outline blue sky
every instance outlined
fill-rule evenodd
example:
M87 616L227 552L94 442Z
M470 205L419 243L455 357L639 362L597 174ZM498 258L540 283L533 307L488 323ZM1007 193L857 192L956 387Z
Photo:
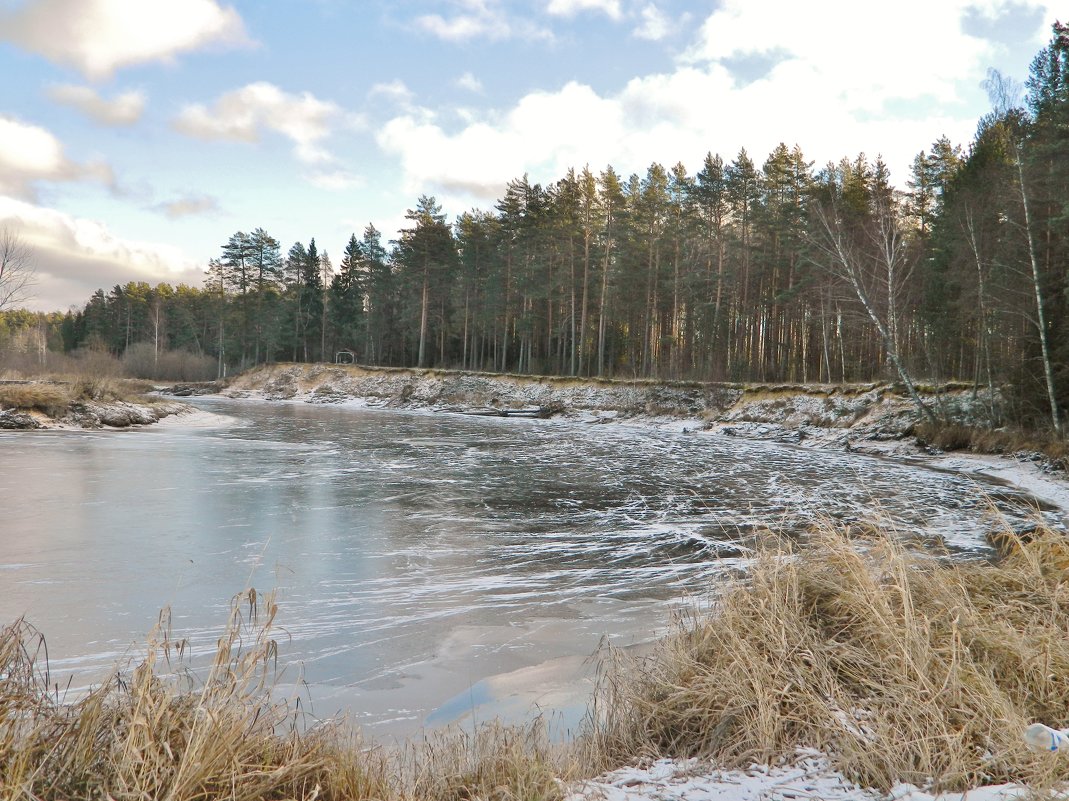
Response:
M50 310L83 304L94 289L134 280L200 283L206 264L232 232L262 227L288 245L313 238L337 260L349 235L372 222L392 239L420 193L436 195L449 215L494 204L509 179L529 172L532 181L552 182L570 166L643 173L650 162L683 163L693 175L707 150L731 159L744 145L759 165L777 143L797 144L817 164L856 153L882 154L901 184L912 156L943 134L965 145L987 103L980 84L989 66L1023 81L1034 53L1048 41L1054 2L987 0L899 0L895 4L844 0L724 0L692 3L675 0L362 0L249 0L0 0L0 225L15 229L34 250L38 271L31 308Z

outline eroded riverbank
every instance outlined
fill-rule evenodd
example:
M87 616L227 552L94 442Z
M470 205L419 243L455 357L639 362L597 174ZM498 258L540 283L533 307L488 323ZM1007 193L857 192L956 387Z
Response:
M1013 485L1062 510L1063 521L1069 522L1069 482L1064 471L1056 468L1038 451L1022 450L996 455L961 452L947 453L920 443L915 435L916 409L902 389L890 384L823 385L759 385L755 384L610 380L489 374L454 371L349 366L280 364L255 368L226 383L183 388L183 394L218 392L227 397L395 409L413 409L481 415L555 417L592 424L624 423L670 431L699 432L813 448L893 458ZM981 425L989 413L991 399L967 385L922 389L922 398L952 425Z

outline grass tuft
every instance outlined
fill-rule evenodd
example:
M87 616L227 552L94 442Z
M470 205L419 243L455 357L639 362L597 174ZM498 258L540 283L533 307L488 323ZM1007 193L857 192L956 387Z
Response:
M1011 429L993 429L948 423L937 424L920 423L912 430L919 444L934 446L946 451L966 450L984 454L1041 454L1053 468L1069 473L1069 441L1049 433Z
M828 752L837 768L859 784L888 790L901 781L956 790L1012 780L1039 787L1069 777L1069 768L1024 748L1021 731L1036 720L1060 727L1069 725L1069 575L1065 571L1064 534L1034 531L1029 542L1017 541L1000 563L951 563L908 550L891 536L853 543L844 533L824 531L798 553L784 550L762 553L749 575L725 591L713 616L681 628L661 644L653 657L631 666L606 683L600 705L603 719L595 750L609 764L633 761L636 755L705 756L736 767L788 757L801 745Z
M0 409L12 409L20 411L39 411L50 417L57 417L65 413L71 399L71 395L67 388L53 384L41 383L16 383L12 384L0 384Z

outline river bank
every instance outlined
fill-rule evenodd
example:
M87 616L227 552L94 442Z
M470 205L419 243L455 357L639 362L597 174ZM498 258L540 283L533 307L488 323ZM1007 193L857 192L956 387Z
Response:
M0 380L0 430L75 430L120 429L150 425L172 416L192 413L194 409L187 404L145 394L152 386L118 379L45 379L41 380Z
M1037 449L1004 447L1000 453L971 453L967 450L944 451L917 438L916 408L902 388L892 384L809 385L682 382L507 375L454 371L331 365L280 364L257 367L223 383L176 386L164 391L178 395L219 394L225 397L437 411L463 414L562 418L592 425L631 424L676 431L768 441L799 447L837 450L917 462L933 468L990 478L1019 488L1059 509L1069 523L1069 482L1062 467ZM965 383L920 388L923 401L939 411L949 427L985 426L993 399Z
M1032 720L1065 725L1066 640L1050 634L1065 629L1065 545L1048 531L994 563L935 562L883 535L861 542L842 531L828 530L810 548L771 551L756 562L748 580L728 583L712 613L685 621L638 659L613 660L601 676L596 722L572 743L553 746L540 722L512 728L487 723L474 731L433 732L395 749L363 740L342 720L292 725L304 713L296 696L279 697L271 691L278 650L275 600L249 591L236 598L210 673L199 680L174 669L185 649L162 629L150 642L145 662L122 681L111 681L68 704L54 702L39 634L21 621L0 633L0 708L18 711L0 718L0 787L6 796L225 799L294 798L393 801L540 799L544 801L611 801L822 798L840 801L1006 799L1060 791L1067 772L1060 754L1029 750L1020 734Z
M329 365L278 364L253 368L221 384L181 385L169 390L173 395L217 392L228 397L302 401L321 404L361 401L371 406L398 409L419 409L480 415L562 417L597 424L628 422L799 444L860 450L870 447L883 454L889 448L872 443L911 443L917 410L901 387L891 384L804 385L684 382L508 375L456 371ZM975 425L986 418L991 399L965 385L953 384L921 391L926 403L939 409L948 424Z
M278 419L294 423L288 430L295 433L320 432L317 440L299 447L293 436L277 436L272 438L284 446L272 445L266 448L251 442L247 435L227 436L207 443L195 458L182 459L175 447L159 447L164 439L173 446L178 439L173 432L165 437L82 437L89 442L121 443L121 451L115 451L115 464L131 465L131 452L141 448L158 460L159 469L141 468L137 472L157 477L166 475L172 479L162 486L157 511L145 510L145 522L137 528L152 532L154 549L181 542L181 534L191 532L203 534L206 530L201 524L176 529L168 534L161 521L173 516L174 499L192 499L191 505L208 508L213 503L256 492L262 493L251 507L262 512L269 498L281 497L280 511L285 512L276 531L260 530L271 516L257 517L257 532L245 531L241 524L249 523L248 511L236 511L219 523L226 524L216 532L232 531L234 552L252 549L260 553L254 560L283 565L290 569L321 571L323 566L342 562L338 557L323 558L327 553L311 517L302 517L299 524L288 512L297 508L306 516L344 507L344 498L323 489L333 487L338 492L363 492L364 488L382 486L382 481L370 477L377 474L353 469L365 466L366 458L380 458L394 470L406 465L420 479L415 486L391 486L381 500L398 503L398 499L412 498L405 517L433 521L429 523L439 534L451 519L458 521L457 531L471 528L471 516L464 514L442 516L443 508L450 505L449 493L458 486L451 476L442 476L434 469L420 469L416 455L431 452L449 455L454 460L467 459L473 475L489 475L495 472L491 467L518 458L525 447L554 456L549 473L557 480L563 471L563 483L567 484L598 469L596 462L584 452L584 458L574 460L574 472L568 473L568 460L553 448L560 442L569 447L585 439L607 439L622 443L619 449L620 464L637 465L644 475L655 476L667 486L684 486L681 472L715 452L741 448L745 455L740 461L746 463L791 458L793 465L811 471L814 466L836 461L858 465L868 489L877 499L893 496L908 498L930 518L934 505L917 500L927 485L949 478L925 471L920 481L915 484L892 482L889 486L876 480L880 470L890 465L868 459L800 450L820 440L815 435L786 447L769 447L758 443L718 441L716 427L703 428L701 417L602 413L596 408L569 414L564 409L555 413L564 419L560 424L550 421L482 421L460 416L474 410L475 412L486 412L482 407L425 407L454 413L450 415L437 415L433 411L418 414L348 414L343 406L385 405L373 398L343 397L322 409L303 403L304 397L296 395L288 400L288 406L271 406L269 401L238 405L220 401L205 402L206 409L226 411L241 406L256 413L255 423L246 423L247 433L253 433L275 424ZM799 768L794 750L753 752L757 768L745 763L737 755L730 762L687 762L690 745L676 750L662 744L656 753L680 756L682 760L672 763L654 763L643 770L633 769L606 775L603 781L563 788L555 783L554 777L574 778L575 772L551 773L556 767L523 760L512 748L525 743L526 734L511 735L500 743L497 752L487 752L484 764L442 762L425 768L446 783L417 793L410 789L392 788L397 798L458 798L534 797L528 779L546 780L537 786L537 797L557 799L561 792L576 792L592 799L625 792L631 799L666 796L670 788L681 788L692 798L696 795L736 798L746 791L751 797L787 797L801 793L813 796L831 795L836 786L851 794L858 788L835 772L835 763L827 761L822 765L819 758L804 757ZM404 559L398 562L398 572L381 585L381 590L389 590L388 606L416 597L420 608L435 608L426 593L414 597L402 580L425 567L429 542L427 539L413 539L398 528L384 526L382 518L355 527L351 518L346 520L346 529L355 530L354 541L364 541L385 530L403 550ZM474 541L458 542L447 551L456 554L456 562L487 564L507 554L515 554L516 561L502 565L501 576L515 576L530 558L537 541L526 528L518 532L514 548L498 537L487 537L507 531L507 518L499 516L480 531ZM812 714L816 707L794 707L789 697L783 709L765 720L789 722L793 726L800 721L819 719L827 735L842 738L839 742L859 741L853 747L861 747L869 743L865 731L871 724L865 719L857 723L839 713L852 715L859 710L865 712L863 697L843 696L825 711L833 714L822 716ZM339 590L335 598L314 600L315 617L304 618L318 627L332 620L344 621L349 628L343 633L345 641L350 644L360 631L369 628L367 621L386 617L375 611L364 619L359 618L360 608L369 606L366 597L344 608L338 602L350 600L370 584L365 574L348 583L331 582ZM1028 781L1038 774L1029 768L1027 758L1013 752L1012 739L1019 734L1013 720L1008 725L1004 719L998 725L1002 728L982 727L999 771L1007 767L1006 752L1014 761L1008 772L989 772L965 777L950 786L973 786L974 784L1009 779ZM789 685L796 677L808 677L813 654L822 659L826 654L813 646L827 647L829 638L823 630L815 630L814 636L805 635L787 649L790 655L805 657L790 669L794 673L773 675L760 697L775 703L786 697L783 693L789 686L824 686L821 682L808 680ZM359 764L369 750L342 751L336 768L315 775L310 781L289 786L283 793L286 797L354 797L343 785L348 775L345 765ZM889 631L921 633L932 622L952 622L955 636L946 637L946 630L936 632L932 648L942 648L948 643L957 648L957 642L972 647L978 631L958 614L947 614L947 609L927 610L906 625L891 619ZM556 685L554 674L580 666L578 659L565 664L541 665L532 670L494 677L484 683L497 699L511 692L510 683L538 691L544 698ZM1013 579L1012 593L994 592L995 603L984 602L993 621L998 621L1014 610L1022 597L1034 592L1046 582L1059 583L1054 562L1037 574L1022 574ZM453 584L440 598L451 609L462 597L464 586L471 588L466 600L492 599L489 603L494 609L515 599L516 589L526 594L531 588L497 580L468 582L463 586ZM196 724L188 739L181 733L173 740L159 735L153 742L192 743L196 739L198 746L189 752L189 764L203 765L207 741L229 742L229 736L246 742L244 732L202 729L199 723L227 707L210 707L208 715L193 715L191 722ZM510 624L498 626L495 635L489 639L477 635L491 633L487 627L463 627L457 636L448 638L446 650L455 648L457 652L488 648L496 650L501 643L516 637L517 629ZM894 587L884 600L904 597L904 591L920 590L919 604L928 596L930 562L919 566L874 566L871 571L856 570L850 575L872 574L874 576L917 575L909 586ZM590 569L596 572L595 594L601 599L608 588L604 568L627 542L606 541L611 528L603 516L594 521L595 538L609 547L591 560ZM925 658L921 666L935 670L934 684L926 674L925 687L942 687L948 679L957 681L957 675L939 675L940 665L961 673L962 653L953 652L949 661L944 652L929 660L926 654L935 653L921 642L904 654ZM155 777L143 776L146 782L160 781L154 786L157 795L165 794L170 779L166 774L178 761L183 779L190 775L185 773L183 752L154 755L149 749L142 752L149 756L151 770L160 769ZM546 527L551 532L560 531L563 537L552 542L550 569L566 563L559 545L575 539L577 517L575 505L561 511L561 521ZM1005 649L993 648L991 644L1011 643L1031 667L1041 663L1032 645L1010 637L1003 629L985 637L978 651L1000 657ZM644 522L636 525L635 553L648 554L652 562L672 563L676 550L658 550L653 547L656 538L656 520L648 528ZM778 655L773 659L759 652L735 647L714 649L715 653L740 654L738 667L753 675L761 666L785 665L787 662ZM888 662L896 664L895 651L887 646L875 649L863 671L854 675L877 676L881 690L893 686L880 672ZM583 618L554 612L552 633L546 635L549 639L573 638ZM506 476L496 485L500 492L479 485L477 509L482 514L486 497L502 499L516 494L516 482ZM621 749L611 765L599 766L598 770L636 763L652 754L648 743ZM190 558L200 561L209 542L216 565L226 560L220 558L222 537L214 535L190 544ZM312 763L321 764L322 753L305 753L310 761L290 758L299 750L288 742L279 746L286 757L285 764L311 768ZM1051 713L1052 708L1022 708L1016 714L1060 725L1069 721L1059 720L1060 713ZM966 701L981 683L970 679L946 695L948 703L959 704ZM343 446L354 427L364 425L369 429L372 448ZM1049 647L1051 609L1039 609L1034 619L1043 622L1037 647ZM829 548L816 549L821 559L801 575L815 575L829 564L840 563L848 557L831 558ZM746 498L774 495L775 485L763 485L751 479L743 483ZM193 492L194 487L178 481L180 478L208 473L211 493ZM895 708L927 707L926 703L916 704L915 688L908 687L896 700ZM860 631L856 642L850 643L844 655L853 659L863 645L877 641L867 631ZM303 628L299 618L291 617L294 608L290 602L283 605L282 620L295 634ZM641 457L651 447L666 447L667 458L648 467ZM871 786L881 787L878 791L862 791L860 795L840 797L885 797L890 784L885 780L865 780ZM264 777L263 769L247 775L239 773L250 763L244 757L234 765L240 781L254 782ZM924 778L937 772L915 767L909 769L914 773L902 772L916 786L928 786ZM20 443L57 447L67 437L25 437ZM288 490L279 490L285 484L311 487L314 494L305 502ZM721 473L694 497L708 497L722 489ZM593 479L591 497L603 497L614 482ZM721 715L728 721L739 712L732 705L703 712L711 717ZM809 588L820 591L811 598L821 601L836 582L823 580ZM469 708L474 708L480 684L471 685L463 697L457 696ZM793 591L775 591L753 601L759 607L770 599L795 597ZM728 695L708 693L698 687L696 692L720 704L723 698L738 699L742 696L734 691ZM263 483L270 468L283 466L280 484ZM145 766L127 764L117 781L127 781ZM867 587L841 595L846 599L874 597ZM94 466L94 477L98 478L108 459L82 459ZM648 582L648 573L633 573L621 584ZM1065 697L1060 684L1041 690L1054 699ZM274 551L268 551L268 540L287 546L282 549L284 559L277 559ZM929 798L928 790L909 790L897 796ZM601 621L607 611L604 606L589 610L593 621ZM128 751L126 742L118 742L113 752L119 761ZM123 487L123 494L129 496L132 484L127 481L107 481L109 485ZM753 647L776 642L779 637L754 637ZM718 731L719 720L712 720L695 731ZM184 707L160 698L160 708L167 715L173 707ZM246 453L247 459L230 459L224 464L216 460L236 453ZM1062 673L1059 667L1043 680L1057 683ZM821 745L819 738L803 738L797 742L805 745ZM731 739L742 739L751 728L743 725ZM707 665L706 657L685 661L686 665ZM385 425L392 418L400 422L400 427L390 432ZM1028 673L1018 669L1004 671L1012 679ZM852 621L870 614L864 608L849 616ZM117 733L121 738L128 731L141 732L140 727L123 727ZM898 610L898 605L890 602L873 611ZM499 764L506 772L510 763L517 771L512 777L499 772ZM310 698L318 700L320 684L309 688ZM506 442L494 443L487 440L503 438L506 432L514 436ZM373 798L391 797L385 790L375 790ZM344 669L354 670L354 659L345 658ZM932 738L911 736L910 742L930 742ZM100 532L109 529L96 518L95 531ZM988 758L981 759L981 769L991 771ZM749 624L735 627L740 634L754 627ZM472 547L478 539L486 544L485 551ZM279 643L283 651L294 646L287 643L289 636ZM457 435L453 429L467 427L469 434ZM142 500L157 499L156 493L145 493ZM291 711L282 712L279 720L290 720ZM194 588L197 596L206 595L202 585ZM93 540L99 547L107 541L94 535ZM114 557L103 562L115 564L126 560ZM872 440L894 446L899 440ZM167 566L178 564L180 559L168 557ZM495 588L509 587L510 592L495 594ZM93 574L82 562L78 572ZM967 586L961 581L950 582L947 587ZM630 515L632 507L624 504L621 513ZM666 435L648 429L665 426ZM887 751L897 753L897 745L882 747ZM971 741L964 750L975 757ZM225 775L219 785L233 786ZM957 611L959 600L947 596ZM519 518L527 519L527 510L519 510ZM645 707L630 707L645 716ZM931 764L941 772L945 769L937 761ZM911 470L897 471L903 480ZM406 663L406 672L412 672L412 659ZM263 754L275 747L265 742ZM140 749L142 744L136 741L129 749ZM99 503L101 507L117 506L118 503ZM176 609L189 609L185 603L176 604ZM773 515L764 515L762 521L773 521ZM51 526L55 530L66 530L66 525ZM13 473L30 474L29 471L13 469ZM273 763L267 766L272 776L275 776ZM261 398L254 389L248 397ZM463 503L455 508L463 512L467 507ZM784 472L791 473L791 465L784 465ZM819 503L819 495L806 494ZM897 726L888 726L885 731L899 730ZM551 493L554 498L564 497L560 492ZM242 567L240 572L246 576L249 567ZM184 419L172 418L181 427ZM199 431L191 440L202 440ZM12 490L12 497L26 497ZM115 552L123 556L127 553L121 548ZM508 788L508 793L499 792L498 787ZM534 407L514 406L521 411ZM955 515L956 505L951 506L951 517ZM47 577L54 582L56 576L52 572ZM99 502L99 489L92 495ZM167 731L180 731L181 724ZM968 489L958 485L963 496ZM940 748L932 755L938 761ZM992 671L981 670L982 678ZM152 578L153 584L160 584L159 578ZM783 619L774 613L766 617ZM475 750L463 748L464 755ZM226 754L218 755L222 761L228 758ZM1009 604L1004 599L1012 597L1014 602ZM811 605L802 603L801 608L808 609ZM84 592L76 597L89 598ZM713 631L720 631L721 627L714 625ZM644 492L639 499L652 495ZM286 772L279 769L278 778ZM834 627L845 632L847 627ZM527 463L519 460L522 469ZM340 404L343 408L328 408ZM412 405L401 408L417 409Z

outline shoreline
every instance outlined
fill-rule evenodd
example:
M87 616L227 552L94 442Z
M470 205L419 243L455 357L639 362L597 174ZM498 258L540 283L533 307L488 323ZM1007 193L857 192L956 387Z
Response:
M941 450L920 445L911 433L916 414L910 400L889 384L827 385L771 385L599 379L504 375L427 369L383 368L321 364L280 364L255 368L233 378L227 385L181 385L180 395L331 405L347 408L506 416L541 416L580 424L633 426L666 432L731 437L820 450L843 451L975 476L1014 488L1058 509L1064 525L1069 526L1069 475L1048 468L1040 454L1028 452L993 454ZM968 424L986 409L987 399L961 384L939 390L940 403L953 423Z
M651 764L647 762L565 786L565 801L642 801L650 799L781 797L784 790L801 790L801 797L825 797L852 801L888 797L913 801L963 798L961 793L934 795L910 785L899 785L889 795L852 784L832 768L826 756L814 751L801 751L793 758L771 765L758 765L736 770L723 770L712 763L693 760L659 760ZM846 450L864 456L905 461L924 467L987 477L1007 482L1059 507L1064 515L1069 507L1069 484L1045 474L1037 463L1006 457L980 456L973 454L932 454L903 440L854 441ZM711 437L718 435L770 441L794 448L842 449L839 436L820 437L811 428L794 442L772 423L717 424L695 417L624 415L587 410L573 414L561 413L557 419L570 425L611 425ZM471 720L485 721L483 713L503 704L517 708L528 694L544 700L559 698L560 690L572 690L572 701L577 694L574 682L585 681L597 669L593 661L567 657L492 676L480 681L495 696L488 705L470 703ZM194 411L173 414L160 421L164 428L199 428L233 424L237 419L188 406ZM331 401L340 408L416 411L428 414L459 413L456 409L413 406L394 407L360 398ZM1020 797L1028 791L1019 785L998 785L968 791L968 797L988 800ZM311 396L272 399L253 389L241 399L267 403L312 403ZM456 699L477 696L482 688L475 685ZM443 721L443 725L461 723L455 719ZM425 728L427 735L434 731L433 723ZM774 436L747 436L769 432Z

